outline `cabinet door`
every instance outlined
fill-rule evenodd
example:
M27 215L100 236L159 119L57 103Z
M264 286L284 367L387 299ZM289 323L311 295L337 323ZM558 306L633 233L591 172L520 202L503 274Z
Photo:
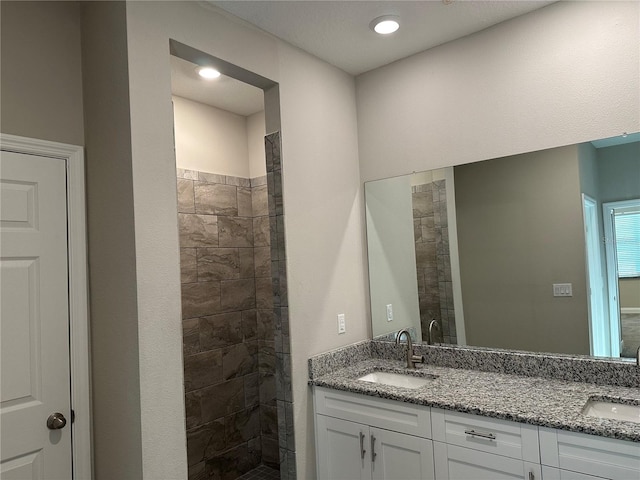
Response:
M372 480L430 480L434 480L433 443L429 440L418 437L380 429L370 428L370 448L372 456Z
M516 459L482 452L475 450L438 442L434 442L434 455L436 479L442 480L539 480L541 476L541 466Z
M543 480L607 480L600 477L593 476L566 470L562 470L552 467L542 466L542 476Z
M316 415L316 425L318 477L323 480L371 480L371 459L369 449L369 427L364 425L321 415Z

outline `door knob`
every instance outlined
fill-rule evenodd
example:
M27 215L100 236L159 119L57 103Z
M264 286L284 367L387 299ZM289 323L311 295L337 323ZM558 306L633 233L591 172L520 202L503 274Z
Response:
M55 430L64 428L67 422L66 419L62 413L57 412L50 415L47 420L47 427L52 430Z

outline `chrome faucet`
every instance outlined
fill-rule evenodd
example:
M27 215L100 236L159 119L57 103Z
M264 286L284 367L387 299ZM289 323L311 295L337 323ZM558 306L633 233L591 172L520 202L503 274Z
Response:
M437 320L433 319L430 323L429 325L428 332L428 343L433 346L436 342L433 340L437 338L432 334L434 329L438 331L440 331L440 325Z
M422 362L422 357L414 354L412 341L410 333L407 329L403 329L398 332L396 339L396 344L400 344L402 334L406 336L407 346L407 351L406 355L407 363L406 368L415 369L416 367L416 363Z
M639 346L636 353L636 363L639 368L640 366L640 346Z

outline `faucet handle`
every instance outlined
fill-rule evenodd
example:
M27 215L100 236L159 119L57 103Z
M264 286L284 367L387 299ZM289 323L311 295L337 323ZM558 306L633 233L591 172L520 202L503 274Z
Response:
M410 362L413 369L414 368L417 363L424 363L424 357L420 355L416 355L412 353L412 354L410 358Z

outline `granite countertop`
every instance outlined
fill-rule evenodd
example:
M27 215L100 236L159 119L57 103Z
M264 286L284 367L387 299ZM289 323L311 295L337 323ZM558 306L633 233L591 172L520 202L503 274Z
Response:
M406 369L402 361L381 359L368 359L354 363L350 366L311 379L309 383L313 385L428 406L542 426L631 441L640 442L640 423L588 417L581 412L589 398L611 400L621 403L640 405L640 389L513 375L451 368L420 364L416 370ZM419 376L438 376L423 387L410 389L377 384L356 380L360 377L374 371L383 371L403 373Z

